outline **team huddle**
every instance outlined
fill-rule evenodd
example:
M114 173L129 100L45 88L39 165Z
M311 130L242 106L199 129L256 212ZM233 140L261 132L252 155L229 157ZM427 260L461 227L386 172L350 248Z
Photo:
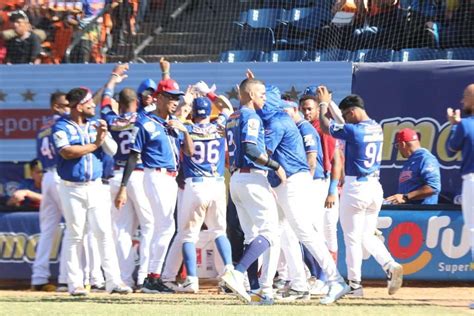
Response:
M271 304L277 300L289 301L310 299L312 295L320 296L320 304L331 304L346 295L362 296L362 263L364 251L372 255L386 273L388 292L392 296L403 284L403 267L395 261L377 234L377 218L384 198L379 179L383 140L383 128L368 116L362 98L350 94L336 106L328 89L323 86L307 88L298 103L283 99L277 87L263 84L250 70L239 86L240 108L234 111L229 101L202 81L183 92L169 74L169 64L162 60L162 80L157 84L151 79L144 80L138 89L124 88L115 98L115 86L127 78L128 65L117 65L104 87L99 91L101 120L95 119L96 107L93 93L86 88L74 88L66 94L52 94L51 105L55 115L38 135L38 155L45 171L42 190L44 196L40 208L41 233L33 270L32 286L49 286L49 256L55 229L64 215L66 228L62 246L58 284L67 285L67 291L73 296L86 295L89 290L86 285L112 293L126 294L135 291L151 293L199 292L197 267L196 246L203 223L211 235L223 264L219 275L221 289L250 304ZM235 207L244 239L243 253L239 260L233 260L231 244L227 235L227 219L227 191ZM337 269L337 220L342 227L346 251L347 283ZM132 239L139 226L140 234L138 275L134 278L135 262ZM187 278L178 284L176 277L183 262L186 269ZM114 173L108 175L105 169L112 156ZM230 184L226 187L226 169L230 175ZM276 272L283 284L276 281Z

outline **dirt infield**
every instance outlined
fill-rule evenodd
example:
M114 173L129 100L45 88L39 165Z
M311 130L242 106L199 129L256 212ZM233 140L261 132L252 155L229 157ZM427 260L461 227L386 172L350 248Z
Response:
M205 286L201 294L176 294L166 295L134 294L124 296L101 293L92 293L84 298L74 298L65 293L44 293L28 291L0 291L0 309L4 315L19 314L41 314L56 315L57 310L62 314L93 314L97 315L108 314L132 314L145 312L149 309L156 312L161 311L159 315L254 315L310 315L316 312L324 314L335 314L366 315L370 314L401 315L474 315L474 311L468 308L469 304L474 298L474 289L470 287L404 287L395 296L389 296L384 287L364 287L365 295L364 299L346 298L342 299L334 306L319 306L317 298L306 302L290 303L279 303L269 307L244 306L236 299L229 295L218 295L214 287Z

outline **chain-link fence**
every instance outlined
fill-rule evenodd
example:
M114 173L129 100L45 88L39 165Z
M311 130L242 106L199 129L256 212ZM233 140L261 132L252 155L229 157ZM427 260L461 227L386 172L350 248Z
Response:
M110 3L103 0L61 1L36 0L31 2L0 0L3 8L1 14L0 61L4 63L36 63L93 62L97 63L121 61L152 62L164 56L173 61L224 61L228 62L245 61L354 61L359 62L427 60L432 59L474 59L474 0L167 0L115 0Z

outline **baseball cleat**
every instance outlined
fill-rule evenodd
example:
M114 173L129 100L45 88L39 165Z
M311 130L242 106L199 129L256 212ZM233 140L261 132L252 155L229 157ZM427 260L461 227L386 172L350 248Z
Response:
M333 303L344 296L345 295L350 292L351 288L344 282L336 282L338 283L333 283L330 287L327 296L326 296L320 300L320 303L324 305L332 304Z
M68 291L68 285L64 283L59 283L56 289L56 292L63 293L69 292Z
M311 297L309 291L299 291L289 288L286 292L282 293L280 297L276 297L278 301L288 302L293 301L301 301L310 300Z
M177 292L186 293L197 293L199 290L199 284L198 277L188 276L187 276L186 280L179 286L175 289L173 289Z
M90 286L90 292L94 293L98 293L105 292L106 290L105 285L94 285Z
M45 284L33 285L31 287L32 292L33 291L39 291L48 292L52 292L56 291L56 286L52 284L48 283Z
M110 294L115 294L113 293L122 294L128 294L133 293L133 292L132 288L126 285L122 284L114 287L110 292Z
M349 293L345 296L350 297L363 297L363 289L360 283L360 282L353 281L349 281L349 285L351 289Z
M310 280L308 281L309 285L309 291L311 295L327 295L329 291L329 286L324 281L316 279L317 280Z
M168 293L175 293L175 291L164 284L162 280L158 278L147 278L145 282L144 283L142 291L144 293L156 293L154 294L163 293L161 294Z
M394 261L388 264L387 274L388 278L387 284L388 286L388 294L391 295L395 294L401 287L403 282L403 267L398 263Z
M250 300L250 305L272 305L274 304L274 300L271 296L266 294L261 290L260 289L258 290L251 290L249 294L250 294L251 302Z
M225 284L232 292L236 294L239 299L246 303L250 303L251 301L250 295L247 292L244 286L244 275L240 272L236 270L228 270L222 275L221 279Z
M176 292L179 292L179 290L181 286L181 284L175 281L163 281L163 284L167 287L171 289Z
M71 292L70 293L71 296L85 296L89 293L88 292L84 287L78 287L76 288Z

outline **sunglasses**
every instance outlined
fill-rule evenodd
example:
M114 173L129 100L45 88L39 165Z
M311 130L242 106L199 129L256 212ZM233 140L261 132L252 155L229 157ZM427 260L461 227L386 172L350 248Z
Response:
M179 95L175 95L167 93L163 93L164 96L169 99L174 101L178 101L180 100L180 96Z

